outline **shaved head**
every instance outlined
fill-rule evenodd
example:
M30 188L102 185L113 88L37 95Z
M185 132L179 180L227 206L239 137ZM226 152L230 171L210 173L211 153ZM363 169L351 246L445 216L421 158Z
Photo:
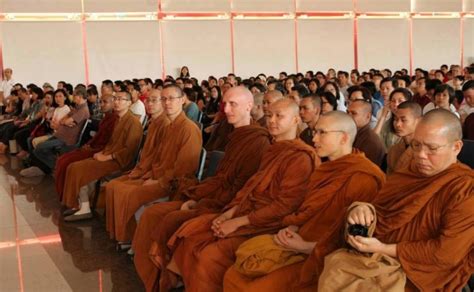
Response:
M462 126L460 121L458 117L454 114L447 110L443 109L434 109L425 114L422 118L419 124L425 126L436 128L439 133L447 138L451 142L457 141L462 139Z
M246 87L242 86L236 86L238 87L233 87L226 91L223 98L224 106L224 111L227 117L227 121L231 124L236 128L248 125L250 124L251 116L251 111L253 107L254 101L253 95Z
M296 138L297 136L298 125L301 120L299 114L299 108L295 101L291 99L285 98L276 101L272 103L268 110L267 119L267 127L270 133L275 139L276 141L287 140L291 140Z
M249 102L253 103L253 96L250 90L243 86L235 86L237 87L233 87L226 91L225 95L230 95L238 97L240 99L245 102Z
M276 90L271 90L266 92L263 98L263 110L266 116L268 114L270 105L276 101L284 98L283 94L280 91Z
M372 113L372 105L368 102L364 100L356 100L351 102L351 106L358 108L360 108L361 112L366 114L368 113Z
M413 101L405 101L398 106L398 109L406 109L410 110L410 111L415 118L420 118L422 115L422 110L421 106L417 103Z
M287 108L293 115L298 116L299 116L299 107L297 103L292 99L288 98L282 98L284 99L280 99L274 102L271 106L272 109L277 108Z
M322 119L329 120L331 124L333 124L335 129L336 128L345 132L349 137L349 142L352 147L353 143L357 134L357 128L355 123L352 117L349 115L343 112L339 111L332 111L322 115L320 119Z

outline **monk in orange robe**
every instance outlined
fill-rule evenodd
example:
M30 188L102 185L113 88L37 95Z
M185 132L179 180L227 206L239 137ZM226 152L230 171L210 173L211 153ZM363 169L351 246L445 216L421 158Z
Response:
M112 239L116 239L119 243L130 242L133 237L136 226L134 214L144 204L170 195L172 188L179 188L180 184L194 178L199 162L200 154L202 147L202 139L200 130L194 122L187 118L182 109L184 101L184 95L180 87L175 85L167 85L162 89L161 98L162 105L170 123L166 128L159 146L159 152L153 162L151 175L130 181L126 184L119 183L106 186L106 227Z
M413 152L410 145L416 126L422 115L422 110L418 103L410 101L402 102L397 108L397 112L400 109L400 113L395 112L394 121L394 128L397 135L402 138L398 143L390 147L387 154L387 174L393 173L396 169L406 167L411 161L413 156Z
M319 163L318 159L313 148L307 145L301 140L297 138L298 125L300 121L298 105L291 99L283 99L274 103L271 107L267 122L269 131L274 138L274 142L263 156L261 165L256 174L249 179L245 185L237 194L235 199L223 209L223 214L206 214L188 221L182 225L169 241L169 247L174 251L172 259L167 270L182 276L187 291L218 291L222 289L224 273L235 260L235 252L239 245L250 237L259 234L278 231L282 226L282 219L296 210L303 201L309 177ZM168 276L173 280L173 274L168 272ZM164 290L170 287L162 286Z
M98 179L108 174L118 171L123 171L131 169L134 157L137 151L143 134L143 130L139 121L129 110L131 102L131 95L127 92L120 92L114 99L114 111L118 114L119 118L114 128L113 134L103 150L97 153L91 158L72 163L67 169L62 201L69 209L64 212L65 217L65 221L74 221L92 218L89 202L89 193L91 189L90 185Z
M374 237L370 238L348 236L348 243L361 252L379 253L398 259L407 278L405 291L460 291L474 272L474 174L473 170L457 161L457 156L462 147L462 129L459 119L452 113L443 109L436 109L423 116L416 128L411 144L414 154L412 163L406 167L397 171L389 177L386 184L373 203L377 218ZM374 215L366 203L350 209L347 221L351 224L370 225L374 219Z
M315 246L324 242L328 245L324 248L328 254L339 246L339 232L345 221L345 214L340 210L344 210L356 201L372 201L384 183L385 177L379 167L372 162L360 151L352 148L357 130L356 125L350 116L342 112L334 111L322 115L315 126L313 142L319 157L327 157L328 161L315 170L311 177L304 202L295 213L285 217L283 223L288 227L281 230L274 237L274 242L283 249L295 251L302 254L307 254L306 260L276 270L262 277L253 279L241 274L233 266L227 271L224 281L224 291L300 291L304 290L315 291L313 280L316 276L313 274L314 268L324 258L324 254L319 254L320 258L316 258L313 252Z
M134 260L137 272L144 283L148 291L152 291L158 277L160 269L166 266L170 256L167 244L169 239L182 223L204 212L218 212L233 199L235 195L258 169L262 155L270 145L271 137L267 130L257 125L252 125L250 113L252 98L251 91L241 86L228 89L223 99L225 104L224 111L227 116L227 120L234 130L229 136L229 141L225 149L225 154L219 165L215 176L206 179L198 185L187 189L174 201L155 204L147 207L141 217L133 240ZM153 241L154 243L154 253L159 266L155 265L148 254Z

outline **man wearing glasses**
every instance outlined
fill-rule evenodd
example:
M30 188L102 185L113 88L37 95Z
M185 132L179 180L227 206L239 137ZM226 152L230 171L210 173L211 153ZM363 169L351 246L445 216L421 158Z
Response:
M176 85L170 84L164 87L161 93L160 101L169 123L165 130L158 152L153 159L150 176L145 179L136 180L134 187L108 189L106 199L107 217L106 226L111 238L116 239L119 244L131 243L136 227L134 214L144 204L169 196L169 200L173 200L173 195L178 189L182 188L194 178L199 164L199 160L202 147L202 139L201 132L197 125L187 117L183 111L184 97L182 89Z
M388 178L386 185L379 193L371 208L365 203L360 203L348 213L347 223L369 226L377 219L374 237L348 236L348 243L358 250L365 253L378 253L397 259L406 275L407 279L405 291L459 291L467 282L474 270L472 266L474 237L474 174L472 169L456 160L462 146L462 129L459 119L449 111L442 109L436 109L423 116L417 126L410 146L414 152L412 163L406 167L398 170Z
M65 186L63 193L62 202L68 209L63 213L65 221L75 221L92 218L92 215L89 202L89 194L92 190L96 180L104 176L120 170L125 171L131 168L136 153L139 147L143 132L140 121L128 110L131 104L131 95L127 92L118 92L114 98L114 111L119 117L114 128L113 134L103 150L94 154L93 157L80 161L74 163L69 166L66 173Z

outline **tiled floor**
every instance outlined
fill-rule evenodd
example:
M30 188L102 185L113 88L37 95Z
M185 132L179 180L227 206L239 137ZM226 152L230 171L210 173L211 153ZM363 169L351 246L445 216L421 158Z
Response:
M144 289L134 269L132 261L124 254L115 252L115 243L109 239L104 227L104 222L100 219L95 219L79 223L64 223L60 215L60 207L54 187L54 180L51 176L29 179L21 178L18 174L22 163L14 157L0 155L0 291L4 292L17 291L46 291L143 291ZM18 181L18 188L10 187L13 181Z

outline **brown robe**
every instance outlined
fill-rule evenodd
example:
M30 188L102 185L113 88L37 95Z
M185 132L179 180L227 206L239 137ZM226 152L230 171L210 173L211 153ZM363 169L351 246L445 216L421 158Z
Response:
M337 248L339 244L339 231L344 225L345 213L340 210L346 210L353 202L361 200L372 201L382 186L385 180L385 176L379 168L365 157L363 153L355 149L354 153L345 156L333 161L324 162L312 175L309 184L309 190L303 203L296 212L284 218L283 222L285 226L294 225L300 227L298 232L305 241L318 242L317 244L320 249L324 247L324 253L312 254L304 261L284 267L260 278L252 279L239 273L235 268L231 267L225 275L224 284L225 291L299 291L306 289L314 292L316 288L315 283L318 276L318 271L317 267L322 265L324 256Z
M170 240L168 246L174 250L173 258L184 280L187 291L215 291L222 290L223 277L226 271L235 261L235 251L242 242L255 235L278 231L283 225L282 221L285 216L294 212L303 201L306 189L310 175L319 163L314 150L299 139L289 141L280 141L272 145L264 156L258 172L248 180L244 187L239 191L235 199L225 208L237 207L234 217L247 216L251 224L240 228L223 239L216 238L210 228L213 219L220 214L206 214L188 221L180 227Z
M133 248L135 252L134 260L137 272L144 283L148 291L152 291L159 274L159 270L167 265L170 256L167 244L169 239L182 223L204 212L218 212L233 199L235 195L258 169L263 154L270 145L271 137L267 130L258 126L250 125L237 128L229 135L230 140L225 149L225 155L219 164L215 176L206 179L198 185L187 189L177 201L160 203L147 207L140 220L133 239ZM183 201L189 199L196 200L198 204L193 210L180 210ZM154 265L149 256L150 247L154 241L154 248L155 260L160 266Z
M374 163L380 167L382 165L385 155L386 151L385 147L382 142L378 135L371 129L369 124L357 130L357 134L354 142L353 147L360 150L365 153L366 157Z
M234 129L233 125L232 125L228 123L226 118L224 118L216 127L211 134L211 135L205 146L205 149L209 152L216 150L219 151L224 151L224 150L226 146L229 141L229 135Z
M377 213L377 225L374 236L385 243L397 243L397 256L407 276L407 283L406 290L411 291L421 290L426 291L460 291L474 272L474 171L467 166L458 162L452 165L442 172L430 177L425 177L418 174L413 164L399 170L392 175L374 202L374 206Z
M78 208L79 205L77 196L81 187L108 174L120 170L124 171L130 168L139 146L143 133L142 127L138 119L129 111L116 122L112 136L103 150L104 155L113 155L115 159L103 162L99 162L93 158L90 158L70 164L66 172L66 177L64 190L62 199L62 203L69 208Z
M389 175L398 169L405 167L410 164L413 157L413 152L412 148L405 144L402 138L398 143L389 148L387 155L387 174Z
M158 154L159 146L163 140L163 137L166 129L170 122L168 118L165 113L163 113L157 117L149 122L146 138L144 145L141 151L139 161L135 167L134 166L133 172L137 174L137 176L142 176L152 169L152 164L155 156Z
M153 184L144 185L145 179L130 180L126 184L122 179L122 183L108 184L106 188L106 228L112 238L118 241L131 241L136 225L133 214L143 205L154 200L168 196L171 189L179 184L181 180L186 180L194 177L199 164L200 153L202 148L202 139L200 131L194 122L187 118L183 111L176 119L167 126L158 151L160 152L156 155L151 168L151 179L156 180Z

